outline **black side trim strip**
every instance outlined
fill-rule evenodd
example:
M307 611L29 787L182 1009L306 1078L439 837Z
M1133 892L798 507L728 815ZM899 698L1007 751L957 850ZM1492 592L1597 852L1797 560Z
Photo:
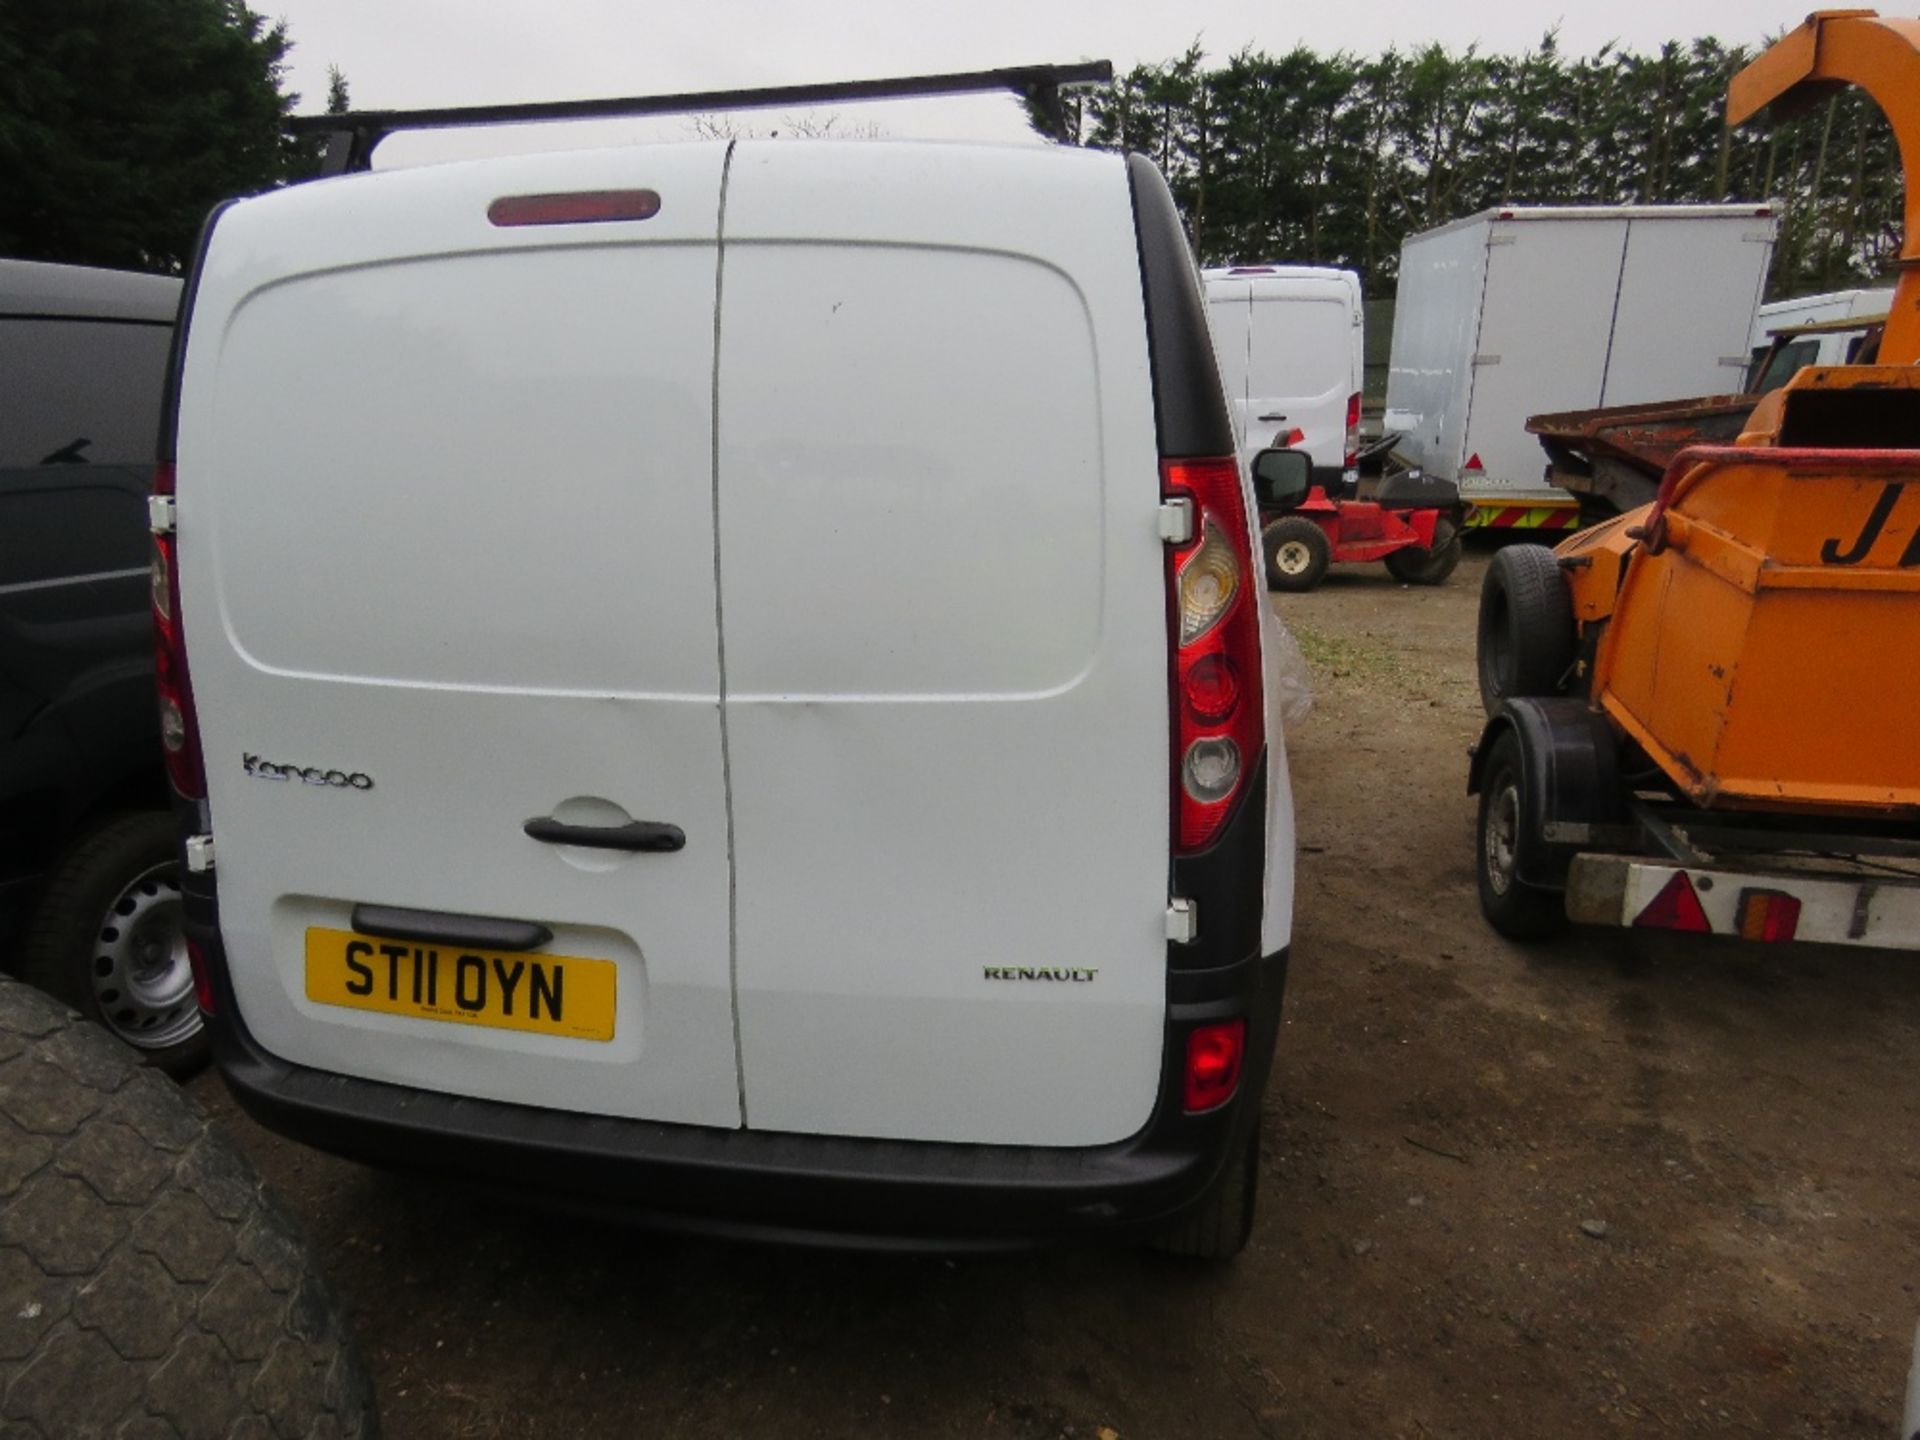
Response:
M159 328L171 328L176 321L123 316L76 314L64 312L0 312L0 321L21 321L116 325Z
M390 939L423 941L496 950L521 951L539 949L552 941L552 931L546 926L533 922L357 903L352 910L351 923L355 932Z
M1201 283L1175 202L1164 178L1150 160L1137 154L1128 157L1144 295L1159 455L1171 458L1217 457L1235 454L1232 429L1209 333Z

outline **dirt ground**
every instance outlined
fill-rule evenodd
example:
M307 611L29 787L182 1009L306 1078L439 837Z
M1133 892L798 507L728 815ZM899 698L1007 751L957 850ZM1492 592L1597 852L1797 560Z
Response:
M1292 745L1303 859L1292 980L1264 1121L1267 1158L1254 1243L1234 1266L1197 1269L1145 1253L1093 1251L962 1262L822 1254L663 1238L479 1204L453 1190L384 1176L277 1141L241 1118L212 1078L196 1082L298 1213L364 1338L390 1437L776 1436L1163 1437L1191 1436L1893 1436L1916 1315L1920 980L1911 956L1699 944L1596 931L1531 951L1496 938L1476 910L1464 765L1479 715L1471 673L1473 612L1486 555L1471 555L1445 588L1401 588L1378 566L1337 569L1318 593L1278 601L1317 670L1318 707Z

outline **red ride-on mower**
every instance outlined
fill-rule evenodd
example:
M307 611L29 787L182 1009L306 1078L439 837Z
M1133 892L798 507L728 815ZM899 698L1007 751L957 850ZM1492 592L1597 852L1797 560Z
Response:
M1367 563L1382 560L1393 577L1407 584L1439 585L1452 573L1460 557L1458 486L1413 468L1381 476L1368 499L1330 495L1324 487L1314 486L1300 502L1290 505L1275 503L1255 476L1262 526L1262 544L1270 589L1299 592L1316 588L1330 563Z

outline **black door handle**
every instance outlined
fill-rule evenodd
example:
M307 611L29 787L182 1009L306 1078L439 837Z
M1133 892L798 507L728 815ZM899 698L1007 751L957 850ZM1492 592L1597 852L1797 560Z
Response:
M1264 422L1283 422L1288 418L1286 414L1272 413L1260 415L1258 419Z
M614 849L639 852L674 852L684 848L686 838L683 829L671 823L636 820L622 825L608 826L568 824L546 816L525 821L524 834L543 842L601 849Z

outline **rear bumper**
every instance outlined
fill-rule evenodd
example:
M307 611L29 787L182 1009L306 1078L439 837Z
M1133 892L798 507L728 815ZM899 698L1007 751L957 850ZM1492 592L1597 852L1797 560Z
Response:
M1160 1100L1146 1128L1125 1142L1092 1148L1007 1147L827 1137L694 1127L576 1114L415 1090L294 1065L269 1054L255 1041L238 1013L216 927L189 895L189 931L208 957L218 1014L209 1023L217 1066L240 1106L268 1129L350 1159L472 1183L490 1192L666 1229L877 1249L994 1251L1076 1239L1136 1238L1163 1226L1202 1194L1257 1119L1276 1039L1288 958L1286 951L1216 970L1173 973ZM1200 1116L1179 1110L1186 1033L1193 1025L1238 1015L1248 1018L1248 1049L1241 1086L1230 1103Z
M1792 901L1792 920L1763 931L1757 916L1750 919L1748 938L1781 942L1787 940L1906 951L1920 949L1920 882L1885 874L1843 876L1777 867L1732 867L1724 860L1702 865L1686 865L1665 859L1583 852L1572 859L1566 889L1568 915L1575 923L1644 928L1680 928L1726 936L1742 936L1742 918L1750 901ZM1675 884L1680 876L1693 897L1677 911L1655 909L1655 902Z

